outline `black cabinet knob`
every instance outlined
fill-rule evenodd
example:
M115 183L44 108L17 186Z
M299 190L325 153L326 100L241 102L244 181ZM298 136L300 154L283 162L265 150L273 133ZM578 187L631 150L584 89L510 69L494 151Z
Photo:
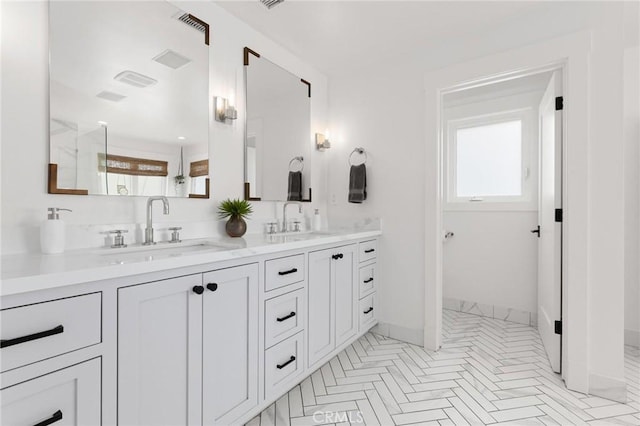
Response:
M334 260L341 259L344 257L342 253L340 253L332 255L332 257Z
M208 283L206 287L207 287L208 290L212 291L216 291L218 288L218 284L216 283Z
M199 295L203 294L204 290L204 287L202 286L197 285L192 288L193 292Z

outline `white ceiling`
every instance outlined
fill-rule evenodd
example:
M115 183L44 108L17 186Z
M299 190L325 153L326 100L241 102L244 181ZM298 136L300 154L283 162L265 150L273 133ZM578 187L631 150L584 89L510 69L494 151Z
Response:
M526 39L533 37L532 32L550 33L575 30L585 24L576 18L578 10L592 7L587 2L501 1L319 1L288 0L269 10L257 0L237 1L215 1L218 5L330 76L362 70L375 66L406 61L413 56L442 55L443 44L464 42L477 44L477 37L489 34L502 27L511 28L509 37ZM493 49L499 49L511 40L492 41ZM519 30L518 21L532 21L540 25L528 25ZM442 66L436 59L422 62L434 67Z

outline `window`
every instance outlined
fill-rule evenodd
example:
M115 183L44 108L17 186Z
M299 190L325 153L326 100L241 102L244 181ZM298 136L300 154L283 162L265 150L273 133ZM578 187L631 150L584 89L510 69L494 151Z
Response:
M529 164L534 147L532 143L530 116L524 111L516 111L448 121L448 144L446 165L448 169L447 178L447 200L448 208L472 203L477 204L492 204L495 208L497 203L533 203L533 181Z

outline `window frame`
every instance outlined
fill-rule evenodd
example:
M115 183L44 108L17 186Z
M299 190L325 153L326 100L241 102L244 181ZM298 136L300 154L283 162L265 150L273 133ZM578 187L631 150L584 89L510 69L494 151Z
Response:
M537 142L535 138L535 112L533 107L527 107L479 115L448 119L446 123L446 144L444 161L445 175L444 189L445 199L444 210L537 210L537 168L534 164L537 158L536 153ZM462 197L457 195L457 134L458 130L504 123L519 120L521 124L521 182L522 194L518 196L492 196Z

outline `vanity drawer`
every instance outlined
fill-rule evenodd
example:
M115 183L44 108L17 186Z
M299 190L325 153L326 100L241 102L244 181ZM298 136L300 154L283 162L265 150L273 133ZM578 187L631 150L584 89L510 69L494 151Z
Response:
M364 262L370 260L375 259L377 254L377 240L372 240L359 243L359 261Z
M0 352L1 362L1 371L5 371L85 347L100 343L101 339L101 293L93 293L85 295L11 308L0 311L0 337L2 341Z
M269 260L265 262L265 291L269 291L304 280L305 273L304 269L305 263L303 254L300 254L281 258Z
M283 387L288 389L292 383L303 371L304 367L303 337L304 333L301 332L293 336L265 351L265 364L264 368L265 374L265 397L268 399L280 393Z
M377 307L377 298L376 293L373 293L361 299L359 303L359 317L360 331L363 331L375 323L375 314Z
M303 330L305 313L304 308L304 289L300 289L265 301L265 347L267 348Z
M91 360L38 377L3 389L0 393L2 404L0 425L39 425L43 424L66 425L97 426L101 424L101 389L100 378L101 370L99 357Z
M375 291L376 268L376 264L375 263L368 265L364 266L359 269L359 297L361 298Z

